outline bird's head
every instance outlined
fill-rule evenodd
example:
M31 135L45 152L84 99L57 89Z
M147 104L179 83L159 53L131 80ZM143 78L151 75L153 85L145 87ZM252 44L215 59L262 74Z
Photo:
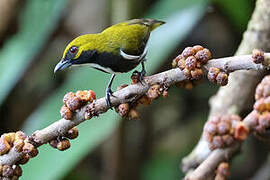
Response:
M87 63L91 57L95 54L95 50L91 50L91 39L93 39L92 35L83 35L78 37L68 44L64 51L61 61L55 66L54 73L58 72L57 71L65 69L73 65L84 64L82 63Z

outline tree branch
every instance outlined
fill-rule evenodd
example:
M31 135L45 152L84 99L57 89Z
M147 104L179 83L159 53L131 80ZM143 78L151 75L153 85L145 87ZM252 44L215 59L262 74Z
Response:
M35 131L29 138L30 142L37 147L49 142L59 136L63 136L68 130L77 125L85 121L85 115L89 114L92 116L97 116L101 114L106 112L108 108L106 104L105 97L98 99L92 103L84 106L80 109L75 112L71 120L61 119L43 129ZM115 92L111 98L111 104L115 107L123 103L131 102L137 99L141 96L145 94L151 86L157 84L161 85L165 87L169 87L180 81L187 80L187 78L184 74L179 68L175 68L161 73L146 77L142 83L133 84L126 87L120 90ZM204 66L205 70L209 69L211 67L217 67L224 71L231 72L236 70L247 69L262 70L268 67L259 64L255 64L252 59L252 55L242 55L244 56L239 56L223 58L219 59L212 59ZM19 153L13 148L6 154L0 156L0 164L4 164L11 165L16 163L19 159L23 157L24 153ZM265 60L269 61L270 57L270 53L265 53Z

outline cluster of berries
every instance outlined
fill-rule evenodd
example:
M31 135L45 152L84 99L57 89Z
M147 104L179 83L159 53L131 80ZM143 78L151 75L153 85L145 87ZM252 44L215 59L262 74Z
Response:
M1 135L0 142L0 155L6 154L7 153L13 148L18 152L22 152L25 154L23 159L18 162L20 164L25 164L30 158L35 157L38 153L38 151L36 147L32 144L30 142L26 135L21 131L16 131L18 132L4 133L5 134Z
M270 127L270 76L265 76L261 82L257 87L256 89L255 98L256 101L253 107L254 109L250 114L248 117L249 119L250 125L254 131L257 135L262 135L266 133L266 132Z
M208 72L208 75L207 76L209 80L210 81L214 83L216 83L222 86L224 86L228 84L228 74L224 72L222 72L219 68L211 67Z
M69 140L77 138L79 133L77 127L74 127L69 130L68 131L64 136L59 136L55 139L51 140L49 143L52 147L57 149L61 151L63 151L69 148L70 147L70 143Z
M71 120L73 116L73 112L74 112L79 109L83 106L90 102L91 103L96 99L96 95L94 91L90 90L86 90L82 91L77 91L76 93L70 92L65 95L63 99L63 101L64 105L61 107L60 112L62 118L69 120Z
M29 139L26 135L26 134L21 131L16 131L18 132L4 133L0 138L0 155L2 155L7 154L13 147L16 152L23 153L23 157L14 165L10 166L11 165L0 165L0 179L17 179L22 175L22 171L19 165L20 164L24 164L28 162L30 158L37 156L38 152L37 148L31 143L30 143Z
M3 180L18 180L21 175L22 177L22 170L20 166L18 165L0 165L0 179Z
M209 143L209 148L212 150L219 148L223 148L231 146L234 142L236 140L240 140L240 141L244 140L248 136L249 130L247 126L243 123L241 118L239 116L233 115L226 115L222 116L216 115L218 116L214 116L205 124L204 129L204 133L203 131L204 136Z
M122 117L127 117L130 119L137 119L139 118L139 114L137 108L139 104L148 105L155 99L156 99L161 96L166 97L168 96L168 89L158 84L154 84L156 85L152 85L147 92L147 93L140 97L137 101L130 103L125 103L121 104L115 108L116 112ZM130 84L135 84L139 82L139 76L137 72L136 71L131 75L132 83ZM129 85L125 84L117 88L117 90L120 90L128 86Z
M211 54L209 50L199 45L195 45L197 46L189 47L185 48L182 53L173 60L172 65L173 68L178 67L183 71L186 77L190 80L198 80L202 78L203 74L202 66L207 63L210 58L211 58Z

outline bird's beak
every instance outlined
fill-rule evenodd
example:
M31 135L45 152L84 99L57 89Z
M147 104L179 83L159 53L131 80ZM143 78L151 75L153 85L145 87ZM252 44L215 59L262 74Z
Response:
M55 67L54 69L54 73L55 73L60 70L62 70L72 65L71 61L69 60L62 59Z

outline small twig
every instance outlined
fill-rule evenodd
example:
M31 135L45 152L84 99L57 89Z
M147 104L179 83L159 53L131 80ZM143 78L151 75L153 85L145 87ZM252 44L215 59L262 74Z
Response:
M209 154L205 160L193 171L188 173L186 177L185 176L185 180L203 180L208 178L212 176L218 166L221 162L228 161L232 158L233 155L240 150L241 144L240 142L235 142L233 145L227 148L223 149L217 149L209 153ZM246 116L243 120L244 125L250 130L249 134L253 134L251 133L254 129L254 114L253 110L251 113Z
M234 154L239 150L240 144L241 143L235 143L234 145L228 148L224 149L217 149L212 152L211 153L203 163L202 163L191 173L186 177L185 176L185 180L204 180L208 178L210 176L212 176L219 164L224 161L228 161L231 157Z
M92 103L83 107L74 114L72 120L68 120L64 119L59 120L45 128L37 131L32 134L29 138L32 143L37 147L43 144L47 143L51 140L55 139L56 137L64 135L68 130L86 120L85 115L90 109L92 116L97 116L101 114L106 112L108 108L106 104L105 97L98 99ZM159 84L168 87L176 83L188 79L184 74L179 68L175 68L161 73L146 77L145 78L143 83L139 83L127 86L127 87L115 92L111 98L112 106L116 107L120 104L129 102L133 101L137 97L142 95L146 93L151 86L155 84ZM228 58L214 59L210 60L204 67L206 70L212 67L217 67L224 71L231 72L238 70L250 69L259 70L265 69L266 67L260 64L255 64L252 60L252 55L243 55L245 56L226 57ZM15 163L25 154L16 152L13 148L7 154L0 156L0 164L6 164L11 165ZM270 53L265 53L265 58L268 60L270 57Z

